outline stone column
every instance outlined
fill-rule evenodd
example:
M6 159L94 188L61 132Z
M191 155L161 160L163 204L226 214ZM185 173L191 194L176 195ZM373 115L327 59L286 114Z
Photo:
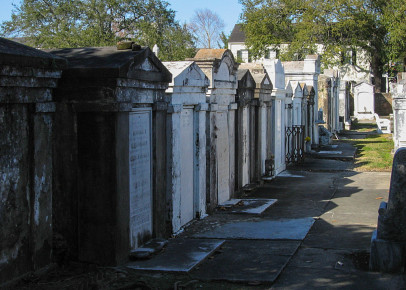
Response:
M166 208L165 195L168 175L166 175L167 161L167 150L166 146L167 142L167 114L168 106L166 102L154 102L153 109L152 133L153 135L152 139L153 145L153 168L152 166L153 174L153 236L159 238L167 238L172 233L165 225L165 216L161 213L165 212Z
M167 159L168 169L167 176L168 192L166 198L168 217L171 217L170 223L171 227L168 231L174 233L180 230L182 225L180 219L181 213L180 191L181 193L181 157L180 142L182 142L180 134L181 126L180 114L184 105L171 105L168 107L167 122L167 144L168 152Z
M195 206L194 211L196 214L196 218L203 218L207 216L206 211L206 115L209 108L209 104L205 103L201 103L195 107L195 132L196 136L195 137L197 145L196 148L196 162L194 167L195 171L194 177L196 181L194 182L195 188L195 200L194 204Z
M213 103L208 105L209 107L206 116L206 140L207 144L206 149L206 170L207 174L206 179L206 195L207 209L210 211L214 210L218 203L217 194L217 143L216 141L217 137L216 120L218 108L218 104Z
M230 192L229 197L233 197L234 196L235 186L235 166L236 162L235 157L235 147L236 149L235 142L235 116L237 108L237 103L230 103L228 107L228 117L229 139L229 164L230 180L229 178L230 189L229 187Z

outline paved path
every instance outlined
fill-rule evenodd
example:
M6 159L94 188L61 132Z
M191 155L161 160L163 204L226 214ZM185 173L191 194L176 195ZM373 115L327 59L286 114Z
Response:
M260 214L235 213L242 203L237 203L234 208L221 208L216 212L202 220L196 221L177 237L169 240L169 244L165 250L146 262L144 267L141 262L130 268L124 266L113 269L97 270L93 277L102 277L97 282L101 286L108 277L113 277L108 284L116 287L102 289L406 289L406 275L385 274L369 272L368 267L370 240L373 231L376 227L379 205L381 201L387 201L390 178L390 173L380 172L352 172L354 149L344 144L337 147L326 147L321 151L341 151L342 155L315 152L301 165L289 167L286 172L253 191L239 197L243 200L252 199L277 200L264 211ZM63 283L53 288L45 289L63 289ZM27 289L41 289L29 284ZM73 284L74 279L68 279L69 283Z

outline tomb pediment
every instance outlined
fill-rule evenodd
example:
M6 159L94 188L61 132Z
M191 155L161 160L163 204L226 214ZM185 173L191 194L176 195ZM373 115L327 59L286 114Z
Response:
M197 64L193 61L176 61L172 62L162 62L168 70L169 70L173 77L172 81L169 86L172 87L192 87L194 86L205 87L209 86L209 81L207 77Z
M136 65L133 69L135 70L144 71L154 72L158 72L160 71L158 67L148 58L147 58L140 64Z

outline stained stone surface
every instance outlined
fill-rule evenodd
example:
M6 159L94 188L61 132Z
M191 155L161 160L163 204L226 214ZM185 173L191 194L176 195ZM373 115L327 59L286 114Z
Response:
M240 222L235 222L221 225L215 229L195 234L193 237L204 238L229 239L253 239L276 240L280 239L293 240L303 240L307 234L314 222L313 217L304 217L306 218L292 219L268 220Z
M188 272L209 256L224 243L224 240L193 239L182 239L179 238L170 240L164 252L160 253L148 260L138 261L131 262L127 264L128 268L139 270L176 272Z
M233 207L232 208L229 212L233 213L250 214L261 214L271 206L278 201L276 200L278 199L243 199L241 200L240 201L240 205Z
M299 246L300 241L287 241L283 243L273 241L247 240L232 240L225 242L223 246L214 255L212 259L208 259L207 261L189 273L191 276L204 280L223 280L235 282L273 282L284 268Z
M406 242L406 168L406 148L399 148L394 157L388 203L386 204L382 204L379 210L378 226L377 233L377 238L386 240Z
M404 266L406 258L406 168L406 148L401 148L396 151L393 163L388 202L382 202L379 208L378 226L372 237L371 245L370 270L386 272L405 272Z

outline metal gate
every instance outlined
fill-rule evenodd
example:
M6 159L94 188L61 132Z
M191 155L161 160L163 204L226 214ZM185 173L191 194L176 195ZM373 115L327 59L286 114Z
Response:
M286 152L285 156L287 164L294 163L298 163L304 161L304 146L305 142L304 138L304 132L305 126L301 125L294 125L294 126L286 128L285 143L286 148L285 152Z

